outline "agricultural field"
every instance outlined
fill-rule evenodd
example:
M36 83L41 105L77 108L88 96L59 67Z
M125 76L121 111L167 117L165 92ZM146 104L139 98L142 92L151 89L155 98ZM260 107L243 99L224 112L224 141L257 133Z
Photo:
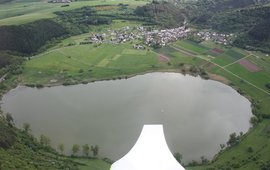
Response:
M70 5L66 7L60 7L64 4L58 3L47 3L47 1L29 1L31 2L25 1L14 1L10 3L5 4L1 4L0 9L0 26L3 25L15 25L22 24L30 22L37 20L48 18L52 18L56 16L53 12L60 11L65 11L83 7L84 6L105 5L103 4L110 5L116 5L120 3L127 4L130 6L144 5L148 1L139 1L131 0L133 1L125 0L106 0L102 1L96 0L90 1L78 1L70 3Z
M182 48L186 49L194 53L194 52L198 54L200 54L208 51L209 49L208 47L200 45L200 44L193 42L189 40L185 40L181 41L176 42L176 44L175 45Z
M22 82L26 84L33 84L31 83L39 84L48 83L52 81L62 82L61 81L68 78L73 79L93 80L98 79L105 79L117 76L127 76L131 74L141 73L150 69L154 66L159 66L157 54L150 51L140 51L133 49L131 44L114 45L110 44L104 44L97 47L93 45L79 45L55 49L39 56L35 56L25 64L24 72L21 77Z

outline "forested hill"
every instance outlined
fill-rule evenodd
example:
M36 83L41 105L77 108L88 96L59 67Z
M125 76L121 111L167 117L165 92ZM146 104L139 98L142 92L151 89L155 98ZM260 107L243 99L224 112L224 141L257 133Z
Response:
M153 22L162 26L163 27L173 27L181 25L184 22L185 18L182 12L174 4L166 2L160 2L154 1L153 3L145 5L146 6L139 7L135 10L135 14L139 16L145 17L149 19L149 22Z
M0 27L0 50L4 50L15 51L22 53L29 54L35 52L49 40L59 37L67 33L63 26L51 20L41 20L28 24L16 26L4 26Z
M201 29L212 29L221 32L230 33L234 33L238 36L234 43L236 45L240 47L245 48L252 50L260 50L266 52L270 52L269 46L270 44L270 31L269 27L270 21L270 1L268 0L259 1L249 0L230 0L226 1L220 0L208 0L204 1L199 1L191 5L189 4L185 7L181 9L188 17L192 23Z
M11 0L0 0L0 4L4 4L5 3L13 1Z

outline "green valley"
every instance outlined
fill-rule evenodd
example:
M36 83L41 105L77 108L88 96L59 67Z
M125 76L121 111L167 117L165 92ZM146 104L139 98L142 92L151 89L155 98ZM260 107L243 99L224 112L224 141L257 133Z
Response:
M250 170L257 169L266 170L270 168L270 67L269 47L270 39L269 23L270 1L233 0L163 1L124 0L96 0L76 1L68 3L51 3L36 0L28 1L14 0L0 2L0 87L1 97L17 86L25 86L36 88L85 84L103 80L114 80L127 79L134 76L151 72L176 72L218 81L231 87L250 101L253 114L250 121L252 127L247 133L236 136L236 142L232 144L226 141L220 145L220 150L212 160L195 160L184 164L185 168L193 170L202 169L210 170L219 169L241 169ZM16 117L12 118L12 113L6 113L0 112L0 170L23 169L40 169L109 170L112 161L108 158L84 155L82 150L77 154L61 154L58 148L52 148L49 143L43 142L24 128L16 127Z

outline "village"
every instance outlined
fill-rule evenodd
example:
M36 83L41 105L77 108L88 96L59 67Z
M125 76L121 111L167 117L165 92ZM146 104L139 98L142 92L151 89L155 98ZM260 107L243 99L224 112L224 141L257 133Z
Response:
M95 34L94 34L90 37L85 39L84 41L80 43L81 45L85 44L89 44L93 43L100 44L104 43L117 44L133 41L139 42L137 43L139 44L135 44L134 43L133 48L138 49L145 49L147 45L148 46L155 47L161 47L165 46L169 43L176 41L180 39L187 38L189 34L192 31L185 26L183 26L171 29L163 29L161 30L155 29L151 27L142 27L144 26L132 27L127 26L120 29L114 30L108 30L107 33ZM139 43L142 42L144 43Z
M234 34L222 34L215 32L207 30L208 31L201 31L194 34L196 36L202 41L212 40L213 41L219 44L228 45L232 43L232 39L236 37L235 36Z
M215 32L207 30L208 31L203 31L195 32L190 29L185 25L180 27L169 29L163 29L159 30L152 27L142 27L144 26L131 27L127 26L116 30L108 29L106 33L100 33L94 34L90 37L86 38L84 41L80 42L80 45L89 44L93 44L91 43L98 44L106 43L113 44L119 44L127 42L133 42L131 43L137 42L133 46L133 48L138 49L146 49L146 47L151 47L158 48L163 47L175 41L187 38L190 36L196 36L199 40L203 41L207 40L211 40L218 44L228 45L232 43L232 39L235 38L235 34L222 34Z

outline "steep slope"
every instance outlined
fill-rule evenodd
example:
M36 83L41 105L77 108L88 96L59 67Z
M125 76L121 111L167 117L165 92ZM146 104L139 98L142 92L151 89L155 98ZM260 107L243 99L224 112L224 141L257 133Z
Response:
M34 137L27 132L13 127L12 117L0 114L0 169L6 170L15 169L25 170L44 169L74 169L74 170L78 169L78 163L74 162L70 159L59 155L53 149L48 146L43 145L37 141Z
M64 35L68 32L59 24L51 20L40 20L35 22L23 25L15 26L4 26L0 27L0 50L6 50L15 51L26 54L30 54L34 52L35 52L48 41L53 39Z

